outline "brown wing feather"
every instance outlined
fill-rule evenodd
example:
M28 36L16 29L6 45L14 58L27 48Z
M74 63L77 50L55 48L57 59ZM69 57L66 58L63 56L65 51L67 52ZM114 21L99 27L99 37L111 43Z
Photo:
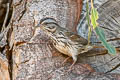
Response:
M84 38L79 35L75 34L76 33L68 32L69 31L65 32L65 35L69 37L68 38L74 42L77 42L84 45L87 45L88 41Z

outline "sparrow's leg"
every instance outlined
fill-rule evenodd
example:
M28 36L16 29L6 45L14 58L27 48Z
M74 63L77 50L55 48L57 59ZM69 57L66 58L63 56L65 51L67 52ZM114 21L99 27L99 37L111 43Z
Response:
M72 69L72 68L76 62L77 60L77 56L75 54L73 57L72 55L73 61L73 62L68 71L71 71Z
M72 58L70 56L66 58L62 63L62 66L68 59Z

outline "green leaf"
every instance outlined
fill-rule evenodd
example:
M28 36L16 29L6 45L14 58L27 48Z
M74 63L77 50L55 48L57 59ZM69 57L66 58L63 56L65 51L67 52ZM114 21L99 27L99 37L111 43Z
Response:
M86 18L88 23L88 27L90 27L90 21L89 10L89 5L87 0L86 7L86 12L87 10Z
M97 36L98 34L99 39L102 43L104 47L108 50L108 53L112 54L116 54L116 50L115 47L107 43L105 35L103 29L99 27L96 27L95 29Z
M98 29L101 34L106 41L106 39L105 34L103 29L99 27L98 28Z
M98 18L98 13L96 9L97 8L92 8L91 13L91 23L93 27L94 30L96 28L98 24L97 21L99 17Z

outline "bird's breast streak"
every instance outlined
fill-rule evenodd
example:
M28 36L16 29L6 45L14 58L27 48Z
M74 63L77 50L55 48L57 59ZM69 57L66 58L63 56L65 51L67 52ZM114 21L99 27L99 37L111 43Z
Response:
M69 51L67 46L61 42L60 42L57 44L53 46L60 52L66 55L71 56L73 56L67 51Z

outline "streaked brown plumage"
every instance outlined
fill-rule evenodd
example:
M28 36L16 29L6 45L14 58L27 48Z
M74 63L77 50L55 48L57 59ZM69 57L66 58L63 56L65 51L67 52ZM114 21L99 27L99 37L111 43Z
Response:
M73 58L74 61L72 65L77 61L77 55L81 54L82 53L87 52L87 51L92 49L94 47L90 46L87 45L88 41L82 37L74 33L67 30L68 29L63 28L57 24L56 20L52 18L45 18L41 20L36 29L35 34L38 34L40 30L40 29L44 31L46 34L47 35L49 36L52 42L54 47L60 52Z

